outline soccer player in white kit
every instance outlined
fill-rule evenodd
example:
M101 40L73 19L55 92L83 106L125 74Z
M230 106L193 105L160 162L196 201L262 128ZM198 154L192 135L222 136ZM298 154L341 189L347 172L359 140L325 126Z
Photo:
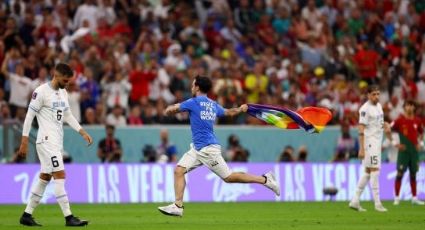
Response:
M67 92L65 88L73 75L73 71L67 64L59 63L55 67L52 81L41 85L34 90L24 123L21 144L19 150L19 155L25 158L28 150L28 137L34 117L37 117L39 126L36 143L36 148L41 165L41 169L38 183L32 188L30 199L23 214L20 219L21 224L29 226L42 226L33 219L32 214L39 203L47 185L53 176L55 186L54 191L57 201L60 206L66 221L66 226L83 226L88 224L88 221L77 218L72 215L65 187L65 174L62 154L63 150L63 121L67 123L82 136L89 145L93 142L91 137L80 125L71 113L69 105Z
M374 202L375 202L375 210L381 212L386 212L387 210L382 204L380 200L379 189L379 175L381 163L381 152L384 130L388 139L392 142L392 137L390 131L390 127L388 123L384 122L384 115L381 104L379 102L380 91L377 86L371 85L368 89L368 101L362 105L359 111L359 124L358 128L359 132L359 142L360 146L359 153L359 158L362 159L362 164L365 170L363 174L359 179L356 192L349 205L350 208L359 211L367 211L360 206L360 197L365 187L370 180Z

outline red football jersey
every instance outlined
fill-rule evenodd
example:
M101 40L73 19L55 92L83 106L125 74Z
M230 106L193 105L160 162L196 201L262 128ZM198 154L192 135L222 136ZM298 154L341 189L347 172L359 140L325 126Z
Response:
M392 126L392 128L400 134L406 137L412 144L416 146L418 143L418 139L419 135L423 133L423 128L421 120L417 117L415 117L412 119L410 119L404 116L405 115L400 115L394 122Z

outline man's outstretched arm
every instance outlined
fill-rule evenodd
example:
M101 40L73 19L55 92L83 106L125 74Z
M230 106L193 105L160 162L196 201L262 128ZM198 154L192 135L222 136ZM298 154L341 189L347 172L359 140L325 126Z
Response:
M248 108L249 107L245 104L241 105L241 106L237 108L225 109L225 116L233 116L238 115L238 114L247 112Z
M180 103L176 103L178 104L171 105L166 108L164 112L164 113L166 116L173 115L180 112Z

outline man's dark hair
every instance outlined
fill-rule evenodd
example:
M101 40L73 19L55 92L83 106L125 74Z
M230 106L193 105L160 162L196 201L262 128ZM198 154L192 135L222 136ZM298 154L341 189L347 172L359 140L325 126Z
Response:
M109 125L109 124L105 126L106 131L107 130L110 129L114 131L115 130L115 126L113 125Z
M62 63L58 63L55 67L55 71L59 72L62 75L67 77L71 77L73 76L73 72L71 68L68 64Z
M212 86L212 82L211 81L208 77L200 76L199 75L195 77L195 86L198 86L201 92L203 93L207 93L211 90Z
M379 91L380 90L378 86L376 85L372 85L368 86L367 92L368 94L374 92L375 91Z
M403 106L406 107L404 106L410 105L414 106L416 109L416 102L413 100L410 99L405 101Z

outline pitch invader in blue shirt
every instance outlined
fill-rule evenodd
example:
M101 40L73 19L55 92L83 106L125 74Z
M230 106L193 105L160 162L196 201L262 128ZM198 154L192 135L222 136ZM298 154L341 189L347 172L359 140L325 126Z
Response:
M213 127L217 117L228 116L234 116L247 111L248 106L245 104L237 108L225 109L215 101L206 96L212 87L212 83L210 79L206 77L198 76L193 81L191 90L193 97L181 103L175 104L167 107L165 111L165 115L172 115L181 112L189 112L192 135L192 143L188 152L184 154L177 164L174 175L175 199L175 203L158 208L163 214L175 216L183 216L183 195L186 184L184 175L188 172L200 166L205 165L218 176L228 183L255 183L262 184L273 191L276 195L280 195L280 188L271 171L262 176L258 176L239 172L232 172L221 155L221 148L214 133Z

